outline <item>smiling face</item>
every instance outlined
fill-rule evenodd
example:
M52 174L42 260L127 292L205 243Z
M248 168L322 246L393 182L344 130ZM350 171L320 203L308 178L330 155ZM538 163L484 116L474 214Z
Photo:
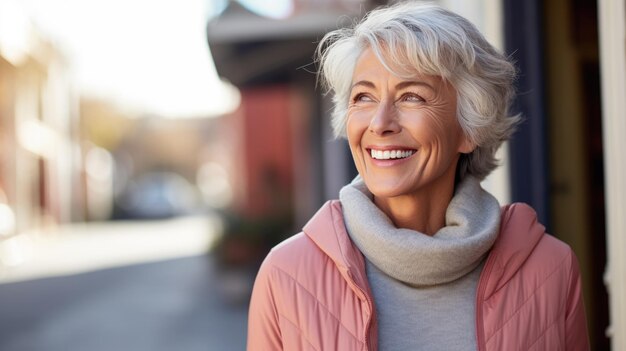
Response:
M474 147L463 134L456 117L456 91L452 86L439 77L417 74L409 79L399 77L387 70L370 49L366 49L358 59L353 75L347 122L347 135L352 155L358 171L370 191L377 197L389 198L398 196L416 194L425 189L435 190L441 186L453 188L456 167L460 153L467 153L472 151Z

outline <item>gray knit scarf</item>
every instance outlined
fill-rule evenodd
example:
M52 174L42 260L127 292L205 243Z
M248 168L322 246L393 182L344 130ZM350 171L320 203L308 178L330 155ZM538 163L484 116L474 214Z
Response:
M467 175L462 182L458 184L454 195L446 211L445 219L446 225L432 236L413 230L395 227L391 220L373 202L373 197L360 177L341 189L340 194L344 218L348 233L355 244L369 261L388 275L413 286L423 286L447 283L462 277L477 267L490 249L498 234L500 219L500 210L498 201L481 187L478 180Z

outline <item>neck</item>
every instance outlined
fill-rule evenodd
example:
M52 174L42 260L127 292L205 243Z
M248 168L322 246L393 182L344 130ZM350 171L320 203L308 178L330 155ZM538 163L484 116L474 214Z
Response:
M445 217L448 206L454 194L454 167L452 167L452 172L447 172L436 180L422 187L423 188L413 193L392 197L374 197L374 202L378 208L386 214L392 221L397 228L404 228L414 230L430 236L434 235L440 229L445 226Z

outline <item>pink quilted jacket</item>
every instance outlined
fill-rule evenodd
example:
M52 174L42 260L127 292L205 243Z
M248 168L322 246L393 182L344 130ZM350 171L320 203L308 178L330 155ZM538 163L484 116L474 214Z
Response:
M346 231L340 201L330 201L321 208L300 233L275 247L265 260L257 276L250 304L248 336L248 350L342 350L377 350L376 314L365 272L364 258L351 241ZM500 233L487 259L479 280L476 296L476 329L478 350L589 350L579 272L576 257L567 245L546 234L542 225L537 222L535 211L523 203L503 207Z

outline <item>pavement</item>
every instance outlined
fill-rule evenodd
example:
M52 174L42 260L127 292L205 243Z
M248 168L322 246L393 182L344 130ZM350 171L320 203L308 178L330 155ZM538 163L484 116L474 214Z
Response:
M101 253L112 248L101 243L107 242L108 224L99 224L94 227L86 226L69 230L77 241L90 237L87 248L70 243L69 234L56 235L65 244L30 250L36 252L47 252L42 262L33 259L9 270L5 268L0 280L0 351L82 351L127 350L131 351L200 350L245 350L246 329L249 292L255 272L219 269L212 254L200 253L197 247L190 245L186 251L170 242L171 251L164 250L170 240L178 241L203 237L192 231L207 233L205 224L194 226L186 226L188 234L173 236L155 234L151 237L152 247L160 247L151 254L144 254L142 262L117 255L118 262L111 259L111 254ZM137 246L139 234L158 227L166 229L171 222L126 224L128 241L118 236L114 241L119 248ZM55 266L52 257L73 256L68 250L87 250L76 255L82 259L56 264L67 269L45 269L46 264ZM94 266L88 252L100 262L101 266ZM111 224L116 229L121 229L120 224ZM206 238L195 243L207 243Z

